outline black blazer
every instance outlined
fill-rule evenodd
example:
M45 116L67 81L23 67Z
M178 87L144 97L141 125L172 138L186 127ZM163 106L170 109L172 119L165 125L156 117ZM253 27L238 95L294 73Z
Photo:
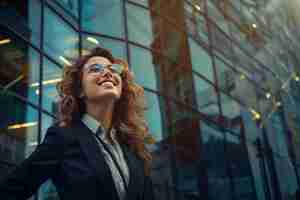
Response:
M105 161L102 153L91 131L79 120L77 123L68 128L64 128L54 125L48 129L45 138L41 144L37 146L35 151L5 178L0 179L0 200L25 200L35 193L40 185L48 179L52 179L61 200L117 200L119 199L112 177L109 167ZM154 198L152 183L149 177L144 175L144 163L125 145L121 145L127 164L129 168L130 178L126 200L153 200Z

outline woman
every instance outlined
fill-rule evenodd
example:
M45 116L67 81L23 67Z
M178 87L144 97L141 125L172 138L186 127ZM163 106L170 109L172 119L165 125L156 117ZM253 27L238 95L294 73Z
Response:
M91 200L137 200L154 199L152 184L149 176L151 156L145 147L144 140L148 133L146 124L143 118L144 106L144 90L133 81L133 76L125 62L119 59L114 58L109 51L101 48L96 48L89 54L79 59L73 66L65 68L62 81L58 85L58 91L61 98L59 105L59 121L48 129L45 138L32 154L5 178L0 183L0 199L7 200L26 199L36 192L39 186L48 179L52 179L61 200L80 200L84 199Z

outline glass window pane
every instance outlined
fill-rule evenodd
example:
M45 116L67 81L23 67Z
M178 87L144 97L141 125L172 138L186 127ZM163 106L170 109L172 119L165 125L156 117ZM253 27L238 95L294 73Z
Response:
M41 4L39 0L29 0L28 5L28 11L29 15L28 20L28 24L31 31L30 36L30 41L38 47L39 47L40 43L41 22Z
M149 7L148 6L148 0L130 0L130 2L133 2L141 5Z
M216 56L215 60L216 68L218 79L219 88L226 93L231 95L232 96L237 99L245 105L248 105L249 107L256 108L257 104L257 95L260 91L260 86L254 85L254 83L249 80L247 75L241 72L239 72L235 69L231 68L218 58ZM261 94L264 95L266 94Z
M205 77L212 82L214 82L213 73L212 63L211 58L207 52L198 44L192 39L190 37L188 40L189 42L191 58L193 71L195 71L199 73Z
M217 129L213 125L209 125L203 122L201 124L201 130L203 157L202 159L206 162L208 179L208 187L209 199L216 200L220 200L220 194L222 194L222 199L231 200L232 196L230 188L230 180L227 174L226 169L226 162L225 158L226 158L224 150L224 133Z
M196 95L196 101L198 106L197 107L199 111L213 117L219 114L219 108L218 104L217 95L214 87L206 81L202 79L198 76L194 74L193 76L195 89Z
M212 45L214 54L217 54L229 63L230 63L236 60L237 59L233 53L232 42L217 28L214 24L210 23Z
M246 150L246 148L241 140L241 137L233 135L231 132L227 132L226 135L226 157L228 160L228 164L231 172L234 188L234 194L237 200L238 199L255 199L255 195L253 186L252 181L252 175L250 165L248 158L248 154Z
M136 82L145 87L150 89L157 90L157 84L155 68L152 61L152 57L151 53L147 50L138 47L132 46L130 46L131 62L131 68L134 73Z
M186 3L184 4L185 14L186 24L188 32L191 35L196 39L198 40L199 39L202 41L206 42L207 45L208 43L208 31L205 19L202 14L199 13L202 12L204 7L204 5L202 5L198 4L194 7L190 5L192 4ZM202 4L205 2L203 1L201 1Z
M7 175L17 166L33 152L36 147L38 143L37 139L38 137L38 114L37 110L21 101L12 95L6 93L6 94L0 96L0 105L6 105L1 107L0 124L1 133L0 136L0 176L3 177Z
M216 69L218 81L218 87L224 91L230 94L233 89L234 91L235 87L235 76L238 76L236 72L219 59L216 57L215 56Z
M3 157L2 155L0 159L6 161L12 164L17 164L19 163L31 154L37 144L38 124L38 112L32 107L22 102L12 95L6 94L1 96L1 105L6 105L0 109L2 109L1 120L1 128L4 134L1 134L0 138L3 139L1 144ZM11 142L6 144L5 142ZM6 147L2 145L6 145Z
M70 65L74 58L78 57L78 33L76 32L63 21L55 14L47 8L45 10L44 34L44 46L45 52L49 54L50 56L63 65Z
M225 33L229 34L228 26L227 22L224 17L225 13L220 12L220 3L213 3L212 1L208 1L208 6L207 6L209 18L210 17ZM226 12L225 10L224 12Z
M90 50L98 46L105 48L111 51L114 57L121 58L127 60L125 44L124 42L120 42L120 41L102 37L100 37L92 35L83 35L83 49L82 53L83 55L88 53L89 51Z
M42 104L43 108L50 112L51 113L56 113L58 108L57 109L58 94L56 88L56 84L61 80L62 76L62 68L49 61L48 59L44 58L43 75L43 85L42 90L43 88Z
M64 20L65 20L72 24L72 26L78 29L79 28L78 11L78 1L80 0L59 0L61 1L54 0L56 1L50 0L46 0L47 3L45 4L48 8L48 5L52 7L50 8L56 11L55 12L59 13L60 16L63 16Z
M0 68L0 84L1 88L5 88L6 92L13 92L26 98L31 102L38 105L38 98L39 94L36 93L32 86L38 83L39 79L39 67L40 63L39 59L39 55L36 51L31 48L24 42L18 38L11 32L7 30L1 29L0 33L3 37L8 38L10 42L0 45L0 61L1 59Z
M161 98L160 98L155 94L151 92L145 91L146 102L147 104L147 109L145 113L145 117L149 125L150 132L151 134L157 142L161 141L163 139L162 120L161 109L160 111Z
M18 100L11 96L1 96L1 103L5 103L5 114L1 114L0 124L2 132L0 136L0 173L1 177L6 176L14 168L18 165L33 152L37 145L38 123L38 116L37 111L28 105L22 103ZM30 199L34 198L33 194Z
M225 94L221 93L220 96L221 100L221 105L223 114L226 118L228 120L232 120L236 118L240 117L241 110L241 106L233 99L229 96Z
M199 169L200 169L199 162L200 155L199 134L199 120L193 116L195 116L193 111L188 110L181 105L177 104L178 105L172 105L172 108L168 108L167 118L171 120L167 126L171 134L166 135L165 139L158 143L156 145L153 152L154 161L153 166L153 181L159 193L159 197L163 199L176 199L175 195L177 195L177 199L198 199L201 195L199 189L200 182ZM164 102L169 105L173 102ZM182 110L182 113L177 111Z
M100 33L117 37L124 37L124 28L123 13L122 4L121 0L85 0L82 6L82 25L84 30L87 31Z
M0 17L1 21L0 25L1 33L4 27L9 27L9 29L13 30L19 35L20 35L29 41L38 46L40 41L40 32L41 26L40 28L41 16L41 5L39 0L25 0L21 1L1 1L0 6ZM2 37L0 33L0 40L7 39Z
M150 46L150 45L153 41L152 24L149 11L147 10L131 4L127 3L126 5L127 13L127 17L129 36L129 40L136 42L145 46Z
M78 5L79 7L78 2L80 0L59 0L61 1L57 1L57 3L64 7L64 8L75 16L78 17Z
M258 199L261 200L265 200L266 198L266 190L268 186L268 185L265 184L265 176L262 166L262 161L260 156L258 156L257 147L253 141L253 143L249 142L246 143L252 171L254 184Z

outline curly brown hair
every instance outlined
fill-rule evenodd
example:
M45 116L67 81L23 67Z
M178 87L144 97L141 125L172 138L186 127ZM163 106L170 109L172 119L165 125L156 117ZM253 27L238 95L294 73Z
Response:
M149 135L147 123L144 118L144 112L146 108L143 88L134 82L133 74L129 69L127 62L120 59L114 58L110 51L99 47L97 47L88 54L79 58L72 66L66 66L64 69L62 81L57 84L57 89L60 97L59 106L58 118L60 126L67 127L82 117L82 115L87 111L83 99L79 96L82 88L82 76L83 74L82 69L85 63L91 58L95 56L99 56L107 58L110 62L122 64L124 66L124 70L121 75L122 81L122 91L120 99L116 103L114 107L112 123L113 123L113 127L120 131L123 134L118 134L117 138L119 142L127 144L144 162L145 172L148 176L150 173L150 163L152 158L150 153L147 149L144 142L146 137Z

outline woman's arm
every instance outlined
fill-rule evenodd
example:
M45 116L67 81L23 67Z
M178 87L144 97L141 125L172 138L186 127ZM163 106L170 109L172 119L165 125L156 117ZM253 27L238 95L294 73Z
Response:
M55 172L59 164L63 154L64 140L62 135L57 127L50 127L47 131L45 138L41 144L37 146L36 150L15 169L13 170L5 177L0 178L0 199L7 200L18 200L27 199L35 193L40 185L52 176Z

